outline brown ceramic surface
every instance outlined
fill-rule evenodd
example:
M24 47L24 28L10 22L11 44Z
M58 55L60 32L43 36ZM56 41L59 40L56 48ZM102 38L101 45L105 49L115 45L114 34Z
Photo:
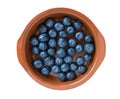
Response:
M105 42L103 37L94 24L84 15L79 12L76 11L71 9L65 8L55 8L43 12L39 14L34 18L32 19L23 32L21 36L18 41L17 46L17 53L19 61L23 67L32 78L39 83L47 87L54 89L68 89L76 87L82 84L88 80L95 72L103 60L105 55ZM33 68L32 63L33 58L32 56L30 42L30 38L35 32L36 34L38 25L43 23L46 19L51 17L56 19L60 19L64 17L64 16L68 16L72 19L74 20L76 19L80 20L83 24L84 25L82 29L82 31L86 33L90 33L93 35L95 46L95 52L93 55L93 59L90 64L89 63L88 69L86 73L79 76L74 80L72 81L60 82L56 77L52 75L45 77L41 75L38 71ZM76 54L75 57L79 55L77 54Z

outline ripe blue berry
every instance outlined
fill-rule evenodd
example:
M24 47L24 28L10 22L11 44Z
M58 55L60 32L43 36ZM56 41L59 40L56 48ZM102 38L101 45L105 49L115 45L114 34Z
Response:
M46 23L46 25L48 28L52 28L54 24L54 20L50 18L48 19L47 19L45 23Z
M87 42L88 43L93 42L93 38L91 34L87 34L89 35L86 35L84 39L86 43Z
M77 69L80 74L82 74L86 72L87 70L86 66L82 65L78 66L78 69Z
M66 74L63 72L59 73L58 74L58 79L63 82L66 81Z
M41 33L43 33L47 32L47 27L45 25L41 25L38 27L38 31Z
M82 40L84 37L84 36L83 32L78 32L75 34L75 38L78 40Z
M76 46L76 42L75 39L71 38L68 40L69 47L70 46L71 47L75 47Z
M65 31L60 31L59 34L60 37L67 37L67 35Z
M53 66L51 71L55 74L59 73L60 71L60 67L57 65L55 65Z
M40 57L45 58L49 55L48 54L47 51L41 51L40 53Z
M58 46L60 47L64 47L64 49L67 45L67 40L64 38L59 38L58 41Z
M82 65L84 62L84 58L79 56L79 57L76 58L76 61L77 65Z
M55 49L51 48L49 48L48 51L47 51L50 56L56 55L55 54Z
M39 49L42 50L47 50L48 46L47 43L39 43Z
M70 26L71 24L71 19L68 17L64 17L63 22L64 25L66 26Z
M50 68L48 66L44 66L41 70L41 74L45 76L49 75L50 71Z
M30 41L31 45L34 46L38 45L39 42L38 41L36 37L32 37Z
M67 80L69 80L70 81L75 79L76 77L76 75L74 71L71 71L67 73L66 76Z
M68 72L70 68L69 65L70 64L65 63L61 65L61 71L64 72Z
M57 65L61 65L63 63L63 59L58 57L55 59L55 64Z
M85 44L84 49L88 54L89 54L93 53L94 49L94 44L92 43L87 43L89 44Z
M54 64L54 58L52 57L46 57L44 60L44 64L47 66L53 66Z
M57 22L56 24L55 22L54 28L58 31L62 31L64 28L63 24L59 22Z
M77 21L74 22L74 25L73 25L76 30L80 30L82 26L82 23L81 22L77 20Z
M32 50L33 54L36 54L34 55L39 54L39 48L37 47L33 47Z
M74 28L72 26L68 26L70 27L67 27L66 32L67 30L67 34L71 34L74 33Z
M38 60L34 60L33 63L33 67L37 69L41 69L41 68L43 64L41 60L37 59Z
M66 56L66 52L65 49L61 48L59 48L58 50L57 48L56 55L56 56L62 58Z
M42 34L40 34L38 38L40 42L45 42L49 40L49 38L48 34L44 33Z
M75 64L74 62L70 64L70 70L75 71L77 68L76 62Z
M56 37L57 35L57 34L56 30L52 29L48 32L48 33L50 37Z
M76 50L76 52L82 52L83 50L83 46L81 44L77 44L75 48Z
M73 57L69 55L68 55L64 57L64 62L66 63L70 63L68 64L72 63L73 59Z
M84 55L84 60L86 61L90 61L92 59L91 55L87 54Z
M52 39L54 38L50 39L48 43L49 47L53 48L56 47L57 43L56 39Z
M67 51L68 54L72 56L75 54L75 49L73 48L69 48Z

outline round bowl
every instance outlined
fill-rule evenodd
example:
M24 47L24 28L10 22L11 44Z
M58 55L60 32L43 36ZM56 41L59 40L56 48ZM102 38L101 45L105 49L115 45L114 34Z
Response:
M105 41L102 35L96 27L91 21L91 20L86 17L86 16L79 12L71 9L65 8L52 8L54 9L50 9L39 14L37 16L32 19L26 27L18 41L17 46L17 51L18 59L21 64L28 74L36 81L40 84L49 88L61 90L70 89L79 86L87 81L96 71L100 65L103 60L105 56ZM91 61L89 65L86 73L81 75L82 76L78 76L75 80L71 81L61 82L56 77L52 75L45 77L39 73L36 69L33 68L32 63L32 56L30 48L31 48L30 43L30 38L36 31L37 33L37 28L39 25L39 24L43 23L46 19L51 17L56 19L61 18L65 17L63 16L68 16L72 19L76 19L80 20L83 24L83 31L86 33L90 33L93 35L95 47L95 51L93 56L93 60Z

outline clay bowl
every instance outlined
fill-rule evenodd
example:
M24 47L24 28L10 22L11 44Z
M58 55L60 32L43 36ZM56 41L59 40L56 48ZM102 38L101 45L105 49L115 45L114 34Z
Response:
M70 89L79 86L88 80L96 71L103 60L105 56L105 41L102 35L96 27L86 16L81 13L71 9L65 8L52 8L54 9L50 9L39 14L34 18L33 18L30 22L26 27L18 41L17 46L17 53L19 61L28 74L36 81L40 84L49 88L61 90ZM33 59L32 58L30 42L30 38L37 30L38 25L43 23L46 19L51 17L55 19L63 18L64 16L68 16L72 19L74 20L76 19L80 20L83 24L83 26L82 31L85 33L90 33L93 35L95 47L95 51L93 55L92 54L93 59L92 60L89 64L88 69L86 73L79 76L74 80L72 81L61 82L53 75L52 75L45 77L39 73L36 69L33 68L32 63ZM77 56L76 54L75 58Z

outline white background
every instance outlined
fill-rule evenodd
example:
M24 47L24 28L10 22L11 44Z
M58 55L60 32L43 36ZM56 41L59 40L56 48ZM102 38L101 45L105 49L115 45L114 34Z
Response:
M0 0L0 99L38 99L42 98L47 99L47 98L54 99L66 99L64 98L71 99L79 99L77 98L84 99L101 99L105 98L110 99L120 99L120 44L120 5L119 0ZM54 7L66 7L71 8L77 10L81 12L90 18L95 24L104 36L106 41L106 56L103 62L100 67L91 79L81 86L78 87L73 89L69 90L62 91L49 89L36 83L25 71L19 63L17 58L16 49L16 44L19 37L23 31L28 22L35 16L39 13L43 11Z

